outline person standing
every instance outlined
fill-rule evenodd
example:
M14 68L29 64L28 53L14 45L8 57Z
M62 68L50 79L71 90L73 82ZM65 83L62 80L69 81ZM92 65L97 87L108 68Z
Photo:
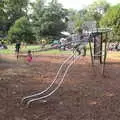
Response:
M44 39L42 39L42 49L45 48L46 42L46 40Z
M15 49L16 47L17 60L19 55L21 45L20 41L17 41L16 44Z

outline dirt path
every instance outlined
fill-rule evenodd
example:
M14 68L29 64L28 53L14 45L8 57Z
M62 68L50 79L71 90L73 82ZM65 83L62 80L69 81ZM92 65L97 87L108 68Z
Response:
M33 63L31 65L25 64L22 60L17 63L15 62L8 62L10 61L4 62L4 61L0 63L0 120L119 120L120 118L120 65L120 61L116 59L115 61L111 60L107 60L110 62L113 62L113 64L106 64L106 77L103 77L99 74L100 70L96 67L96 75L93 71L91 66L89 57L82 58L77 61L70 69L66 77L64 82L58 91L48 99L46 103L37 102L31 105L28 109L24 106L20 104L22 97L33 93L37 90L44 90L52 81L55 76L58 69L62 62L67 56L42 56L33 59ZM11 60L12 58L14 56L11 56Z

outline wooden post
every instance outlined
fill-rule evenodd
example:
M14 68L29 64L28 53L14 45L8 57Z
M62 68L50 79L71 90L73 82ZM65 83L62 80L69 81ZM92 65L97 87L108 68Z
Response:
M96 59L96 55L95 57L96 53L96 40L95 36L93 36L93 40L94 50L94 60Z
M103 68L102 73L104 77L105 74L105 67L107 54L107 45L108 35L106 31L106 33L105 46L104 50L105 52L103 63Z
M103 35L101 31L101 35L100 48L100 52L101 50L100 55L100 64L104 63L102 61L102 55L103 49L102 51L103 39Z
M90 51L91 58L92 66L94 63L93 56L91 43L92 42L90 38L89 37L89 41Z

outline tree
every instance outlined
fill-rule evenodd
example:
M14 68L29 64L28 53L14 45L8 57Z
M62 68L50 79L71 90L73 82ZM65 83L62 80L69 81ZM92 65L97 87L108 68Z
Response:
M36 37L39 41L42 38L50 38L55 39L59 37L61 33L61 31L65 30L66 26L65 21L66 13L67 13L65 9L63 9L62 5L57 2L57 0L51 0L53 1L47 4L49 5L45 5L45 1L41 0L38 0L33 6L33 16L32 18L35 31L36 35Z
M86 15L85 16L85 20L89 21L90 20L95 20L97 23L97 27L99 27L99 23L102 17L107 11L110 6L111 5L107 2L105 1L107 0L100 0L98 1L99 0L96 1L90 5L88 6Z
M82 26L83 20L82 18L83 18L81 13L82 12L78 11L72 9L67 10L69 11L68 14L68 18L67 27L67 31L71 33L80 32L81 32L82 27L81 29Z
M75 16L77 11L73 9L69 9L68 11L68 15L67 18L68 18L67 22L67 26L66 30L70 33L74 33L75 31Z
M115 36L114 35L115 39L113 40L119 40L120 42L120 4L116 5L110 8L109 9L103 18L101 19L100 24L102 27L108 27L112 28L113 33Z
M68 19L69 17L68 26L68 31L72 32L70 33L75 32L81 32L82 28L83 28L83 24L87 21L96 21L97 25L97 27L99 27L99 23L102 17L109 7L110 6L109 3L108 3L104 0L98 0L100 1L96 1L90 5L88 7L83 9L79 11L76 11L71 9L69 10L69 14Z
M4 1L2 0L0 3L0 35L1 37L5 35L7 29L6 25L7 21L7 16L6 12L4 8Z
M30 43L34 42L35 38L33 33L32 32L32 28L31 24L27 18L25 17L21 17L20 19L16 20L15 24L12 26L8 32L8 38L11 43L17 42L15 41L18 40L25 42Z
M8 29L15 23L15 21L21 17L26 15L27 14L27 10L28 2L30 0L3 0L4 2L4 10L7 16L7 20L6 18L7 22L6 25Z

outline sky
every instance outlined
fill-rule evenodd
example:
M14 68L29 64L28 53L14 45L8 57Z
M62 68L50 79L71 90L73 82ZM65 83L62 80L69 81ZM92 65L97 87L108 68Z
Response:
M94 2L96 0L57 0L61 3L62 3L65 8L71 8L78 9L78 10L83 8ZM120 0L108 0L106 1L113 5L118 4L116 3L120 3Z
M61 4L66 8L71 8L79 10L83 8L88 6L90 4L94 2L96 0L58 0L59 3L63 3ZM108 0L106 1L113 5L120 3L120 0ZM32 0L30 1L34 1L36 0ZM49 0L49 1L50 1L51 0Z

